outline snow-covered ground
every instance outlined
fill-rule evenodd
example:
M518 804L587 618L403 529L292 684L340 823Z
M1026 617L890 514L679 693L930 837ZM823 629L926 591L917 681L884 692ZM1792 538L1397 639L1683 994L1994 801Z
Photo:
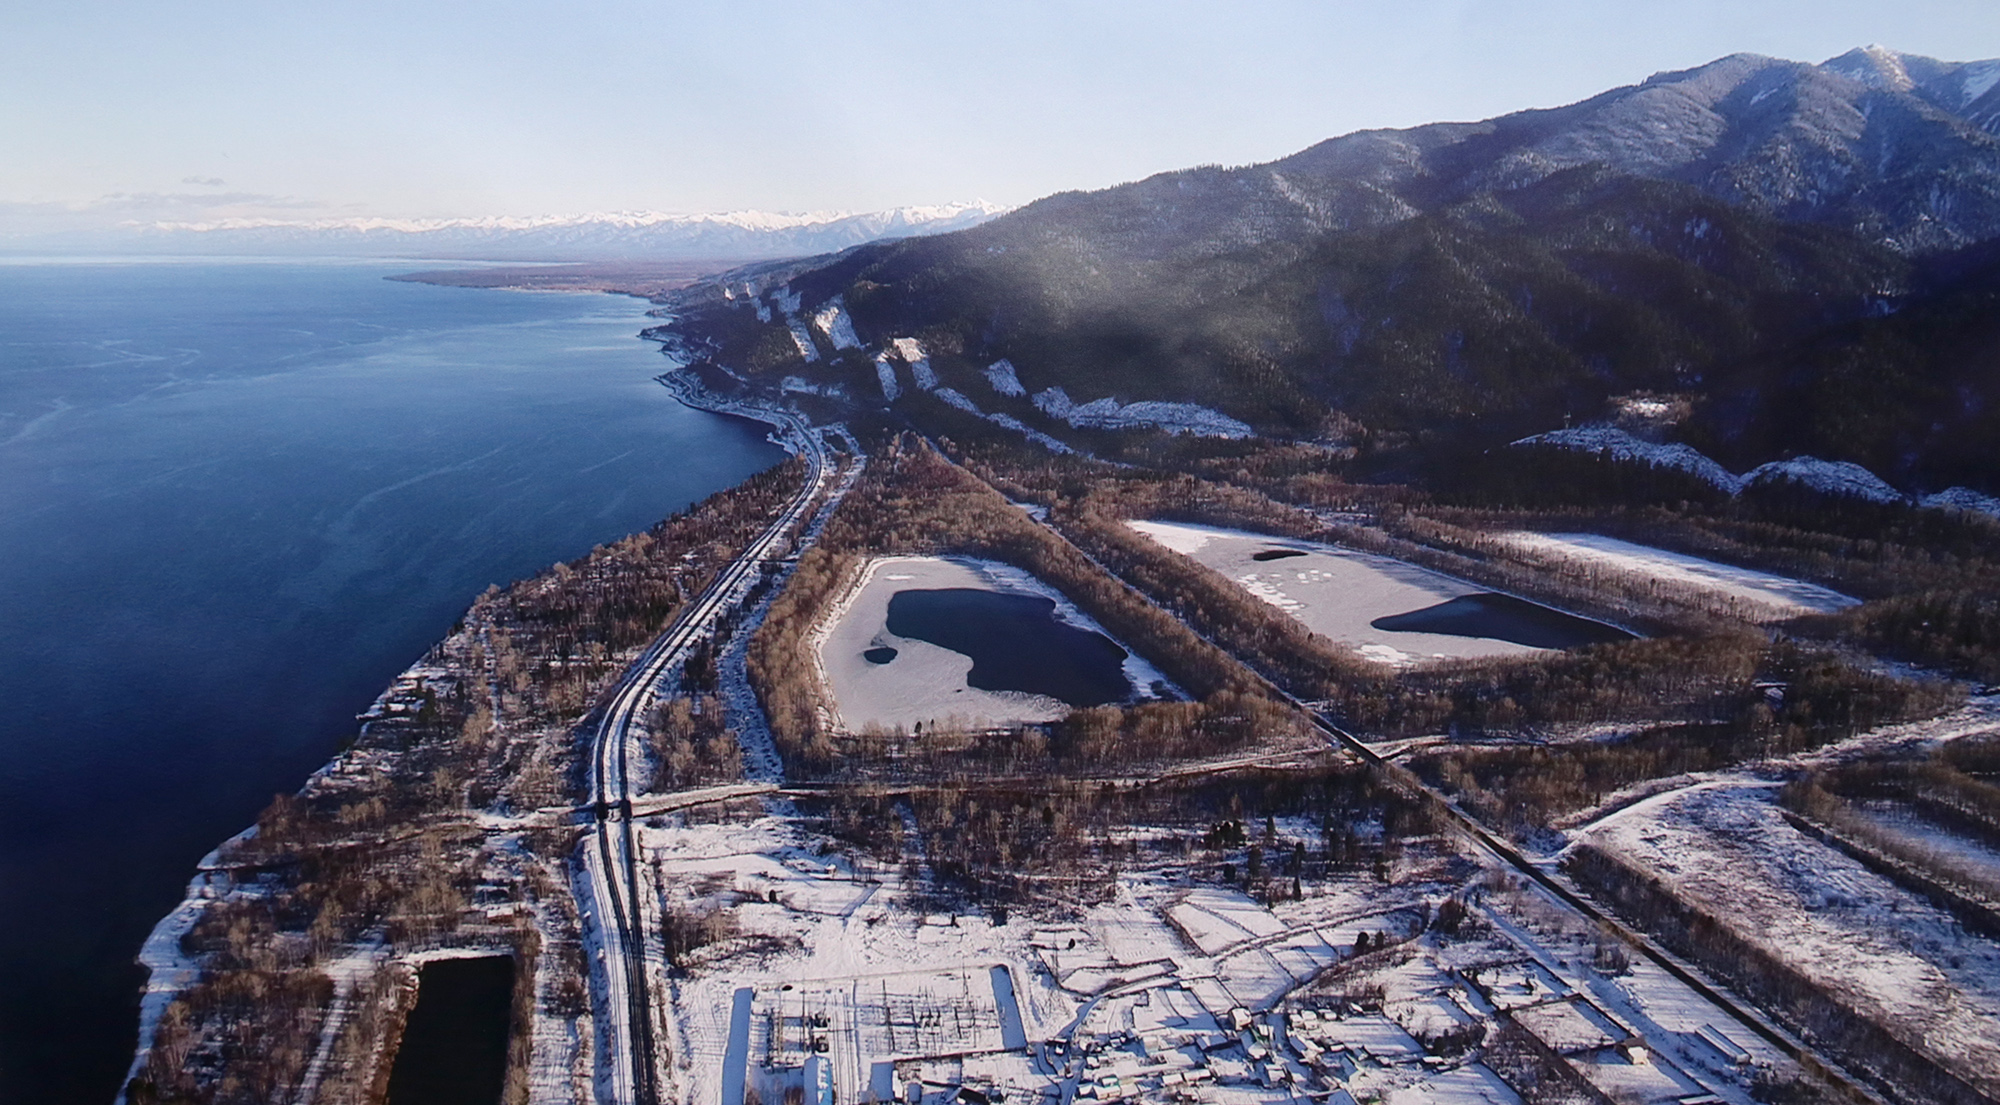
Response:
M1591 425L1548 432L1514 441L1513 446L1547 446L1610 456L1615 459L1641 462L1664 468L1684 471L1734 495L1742 490L1743 480L1709 457L1686 445L1664 445L1646 441L1615 427L1604 425Z
M1789 482L1831 495L1856 498L1882 503L1906 502L1909 498L1860 465L1849 462L1831 462L1808 456L1766 463L1745 474L1742 485L1747 488L1761 483Z
M1503 640L1377 629L1370 622L1485 591L1478 586L1386 557L1321 544L1227 529L1176 522L1134 521L1126 524L1149 538L1227 576L1259 598L1285 611L1317 634L1354 647L1363 658L1401 666L1432 659L1531 654L1541 650ZM1293 554L1259 562L1256 555L1275 551Z
M1857 604L1858 600L1815 584L1588 533L1544 533L1517 531L1493 535L1496 540L1541 556L1591 563L1690 586L1740 601L1769 621L1807 613L1829 613Z
M1081 404L1075 403L1061 386L1055 386L1036 393L1033 399L1036 406L1051 417L1064 420L1074 427L1111 429L1154 428L1177 434L1231 438L1248 437L1254 432L1248 424L1197 404L1156 401L1146 401L1124 404L1108 397Z
M874 357L873 362L884 400L893 403L901 394L901 389L893 362L885 352Z
M919 340L914 338L894 338L890 343L895 352L909 367L917 389L930 392L938 386L938 379L929 361L927 353Z
M851 318L845 310L844 297L835 296L820 307L812 316L814 324L836 350L856 349L862 346L853 329Z
M1015 367L1009 360L1001 359L993 363L982 370L985 377L995 392L1004 396L1017 397L1024 397L1027 393L1017 376Z
M828 612L813 643L841 725L856 732L871 726L889 729L950 720L973 728L1053 721L1069 713L1067 705L1053 698L1019 692L982 690L967 684L972 658L940 646L891 634L886 627L888 604L895 593L908 589L964 588L1051 598L1061 622L1110 637L1108 633L1056 591L1014 567L976 558L880 557L868 565L861 580L840 605ZM1157 669L1127 646L1124 669L1137 697L1148 697L1154 684L1168 682ZM862 654L883 646L897 650L890 663L872 663Z
M1030 947L1034 924L1024 917L998 926L982 914L930 914L914 907L899 873L820 851L820 844L787 820L769 816L748 823L643 827L640 846L659 864L671 910L727 909L735 914L740 935L689 955L670 995L681 1046L674 1059L680 1100L719 1101L726 1081L756 1088L767 1102L781 1099L784 1080L796 1081L815 1040L825 1040L839 1101L864 1101L892 1082L877 1067L908 1056L1006 1052L1014 1024L1031 1040L1052 1037L1074 1016L1077 1001L1049 984ZM736 1016L740 993L747 990L749 1016ZM746 1067L726 1070L725 1057Z
M1593 424L1538 434L1511 442L1515 447L1540 446L1579 451L1683 471L1735 496L1755 484L1792 483L1829 495L1858 498L1879 503L1912 502L1935 509L1973 511L2000 518L2000 499L1960 486L1913 498L1904 494L1861 465L1806 456L1766 463L1742 475L1733 474L1714 460L1687 445L1649 442L1613 425Z
M1966 933L1953 916L1788 824L1774 805L1771 785L1747 781L1701 786L1643 801L1605 819L1581 837L1662 879L1676 895L1701 906L1742 938L1772 952L1911 1046L1991 1093L2000 1089L2000 946Z
M703 821L663 816L642 823L638 845L672 915L731 914L734 927L720 941L685 954L667 992L677 1100L737 1104L745 1087L771 1102L803 1082L809 1059L828 1064L837 1101L901 1100L914 1080L925 1105L945 1105L966 1085L1021 1101L1162 1100L1187 1087L1215 1105L1333 1101L1515 1103L1520 1099L1479 1056L1436 1054L1427 1040L1497 1028L1495 1008L1506 1008L1591 1083L1620 1100L1663 1104L1708 1093L1745 1105L1751 1070L1731 1061L1735 1051L1766 1067L1784 1062L1720 1010L1648 964L1608 971L1589 966L1599 932L1526 886L1468 874L1462 862L1412 852L1388 884L1366 874L1307 883L1302 898L1264 904L1231 887L1203 881L1184 863L1134 860L1100 903L1074 911L1018 904L1002 916L941 903L917 883L923 860L886 864L849 852L773 809ZM1473 902L1474 926L1456 938L1430 931L1356 962L1357 937L1383 933L1402 940L1452 894ZM1304 820L1280 828L1287 838L1318 831ZM1716 1031L1730 1055L1703 1039Z

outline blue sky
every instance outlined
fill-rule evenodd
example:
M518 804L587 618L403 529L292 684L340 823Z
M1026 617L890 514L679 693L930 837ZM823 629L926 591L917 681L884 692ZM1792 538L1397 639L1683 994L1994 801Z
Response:
M113 3L100 0L16 0L0 41L0 205L337 215L446 216L627 210L868 209L979 198L1013 205L1062 188L1098 187L1189 164L1260 162L1350 130L1475 117L1562 103L1739 50L1816 61L1869 42L1958 61L2000 56L2000 16L1991 0L1876 2L1781 0L1401 0L1389 3L783 2L638 3L622 0L462 3Z

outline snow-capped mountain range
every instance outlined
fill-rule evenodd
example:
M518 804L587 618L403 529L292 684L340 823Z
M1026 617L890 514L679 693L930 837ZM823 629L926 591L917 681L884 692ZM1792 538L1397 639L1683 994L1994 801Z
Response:
M55 242L35 241L36 247L227 255L294 254L446 258L483 260L758 259L831 253L866 242L950 231L977 225L1006 210L982 201L901 207L883 211L782 213L745 211L711 214L632 212L436 219L229 217L200 220L125 220L111 226L71 232Z

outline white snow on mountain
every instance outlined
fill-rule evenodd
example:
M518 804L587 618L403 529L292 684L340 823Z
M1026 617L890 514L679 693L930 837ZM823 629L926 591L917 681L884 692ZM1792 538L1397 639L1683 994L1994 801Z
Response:
M913 338L893 338L891 344L897 354L910 367L915 384L921 390L930 391L938 387L938 378L929 363L927 354L920 342Z
M1744 487L1761 483L1781 481L1795 483L1826 494L1858 498L1881 503L1905 502L1908 498L1865 468L1851 462L1831 462L1808 456L1802 456L1789 460L1771 462L1760 466L1743 476Z
M1754 484L1795 483L1829 495L1852 497L1880 503L1909 502L1913 500L1864 467L1851 462L1834 462L1806 456L1764 464L1740 477L1729 472L1716 462L1688 445L1648 443L1619 428L1599 424L1548 432L1511 442L1513 447L1544 446L1604 455L1687 472L1733 495ZM1955 487L1915 499L1918 505L1936 509L1976 511L2000 518L2000 499L1963 487Z
M837 350L860 348L861 344L853 329L851 319L845 311L844 297L836 295L813 314L813 323Z
M1661 467L1685 471L1732 494L1741 490L1742 480L1697 450L1682 444L1665 445L1644 441L1621 429L1606 425L1589 425L1536 435L1511 443L1516 446L1544 445L1597 454L1607 454L1615 459L1638 461Z
M1924 497L1921 501L1924 506L1940 509L1973 511L2000 518L2000 498L1985 495L1961 486L1956 486Z
M64 230L44 244L48 248L145 252L199 252L219 255L290 253L510 260L542 260L774 258L834 252L871 241L947 232L975 226L1006 210L983 201L904 207L879 212L737 212L690 214L639 211L460 218L399 218L389 217L293 218L278 214L195 219L157 218L94 223Z
M894 365L886 353L877 353L873 361L885 402L893 402L902 394L897 378Z
M803 323L795 319L788 319L787 326L800 355L808 363L818 362L819 356L810 332Z
M934 397L958 409L977 415L984 414L971 399L955 389L947 387L940 387L930 392Z
M1143 401L1123 405L1108 397L1080 405L1075 403L1059 385L1035 394L1033 401L1044 413L1067 422L1073 427L1114 429L1155 428L1178 434L1230 438L1247 437L1253 432L1248 424L1196 404L1155 401Z
M982 370L985 377L995 392L1002 395L1016 397L1026 396L1027 392L1018 379L1015 368L1009 360L1001 359Z

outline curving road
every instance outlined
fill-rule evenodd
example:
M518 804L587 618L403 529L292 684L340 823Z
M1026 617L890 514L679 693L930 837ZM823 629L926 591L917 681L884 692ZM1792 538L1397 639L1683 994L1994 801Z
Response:
M657 811L633 809L635 789L629 769L633 722L652 701L665 675L712 632L718 618L738 605L768 565L785 555L788 535L807 515L817 494L827 485L833 467L819 430L793 417L784 431L808 463L808 471L799 491L777 518L731 562L629 669L601 713L592 736L591 810L595 819L593 838L583 851L584 891L593 907L584 912L597 940L605 1024L600 1035L606 1049L599 1059L598 1099L611 1105L659 1105L663 1098L648 968L649 923L655 903L644 887L632 820Z

